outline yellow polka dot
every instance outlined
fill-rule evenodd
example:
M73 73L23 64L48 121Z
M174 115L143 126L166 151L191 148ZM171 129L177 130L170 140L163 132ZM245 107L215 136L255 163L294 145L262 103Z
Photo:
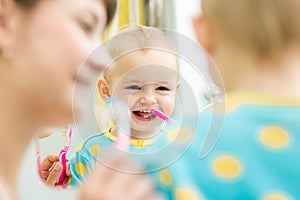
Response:
M290 199L286 196L279 194L273 194L265 196L262 200L288 200Z
M168 132L167 137L169 141L172 141L180 143L184 143L189 141L193 138L193 134L191 130L187 128L182 128L180 129L174 129Z
M100 152L101 151L101 147L97 144L95 144L90 147L90 152L92 155L92 156L96 157Z
M146 140L131 140L130 142L132 146L134 146L136 148L144 148L145 147L147 143Z
M160 171L159 175L159 179L163 184L168 186L171 185L172 181L172 178L168 170L164 170Z
M273 148L277 148L277 149L286 147L289 143L290 141L290 137L287 131L282 128L278 127L267 127L263 129L259 135L259 140L260 138L261 143L268 147Z
M72 181L72 177L70 177L67 182L67 185L70 185Z
M81 175L79 176L84 176L86 173L86 169L84 165L80 162L79 161L76 165L76 170L77 174Z
M242 166L239 160L231 156L220 156L213 160L212 166L213 172L218 176L225 179L232 179L236 178L241 174L242 170Z
M83 145L81 145L75 150L79 152L82 151Z
M202 198L196 194L196 192L191 189L187 188L177 188L175 192L176 200L201 200Z

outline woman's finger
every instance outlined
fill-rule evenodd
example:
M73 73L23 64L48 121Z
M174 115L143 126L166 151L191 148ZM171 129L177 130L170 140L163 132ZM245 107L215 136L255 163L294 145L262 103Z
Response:
M49 175L46 181L46 184L49 186L55 186L62 172L62 168L63 168L61 163L57 162L54 165L54 166L50 172L49 170Z

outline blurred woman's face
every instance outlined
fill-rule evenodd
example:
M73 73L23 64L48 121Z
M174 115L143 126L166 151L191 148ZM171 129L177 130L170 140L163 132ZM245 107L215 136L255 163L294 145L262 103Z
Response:
M106 15L105 6L102 0L41 0L31 11L19 11L15 21L13 43L14 56L11 60L13 71L11 78L12 89L20 98L22 102L32 114L42 118L54 125L71 122L72 118L72 95L74 82L78 71L81 64L91 51L100 41L100 34L104 30L106 22Z

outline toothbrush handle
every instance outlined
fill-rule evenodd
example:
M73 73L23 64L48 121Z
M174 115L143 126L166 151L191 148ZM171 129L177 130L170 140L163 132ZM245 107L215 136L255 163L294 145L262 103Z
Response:
M60 161L63 167L62 170L61 174L57 183L58 185L62 185L66 177L66 161L67 163L66 155L67 151L65 147L64 149L61 150L60 155Z
M72 137L72 128L70 125L69 129L67 145L66 144L60 152L59 155L59 159L63 167L62 170L62 172L57 183L58 185L62 185L66 177L66 171L67 165L66 167L67 160L66 155L69 149L71 137ZM67 188L64 186L63 184L63 188Z
M153 110L152 112L154 115L167 122L175 122L175 120L170 117L166 115L162 112L158 110Z
M130 141L130 137L124 133L123 133L119 130L118 134L118 138L115 144L118 148L127 151L125 150L129 150Z

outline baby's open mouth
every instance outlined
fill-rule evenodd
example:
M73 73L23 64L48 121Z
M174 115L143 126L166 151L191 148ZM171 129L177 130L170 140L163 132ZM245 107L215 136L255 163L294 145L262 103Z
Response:
M134 116L138 119L142 121L149 121L156 117L152 112L152 110L148 109L143 109L141 110L133 111Z

